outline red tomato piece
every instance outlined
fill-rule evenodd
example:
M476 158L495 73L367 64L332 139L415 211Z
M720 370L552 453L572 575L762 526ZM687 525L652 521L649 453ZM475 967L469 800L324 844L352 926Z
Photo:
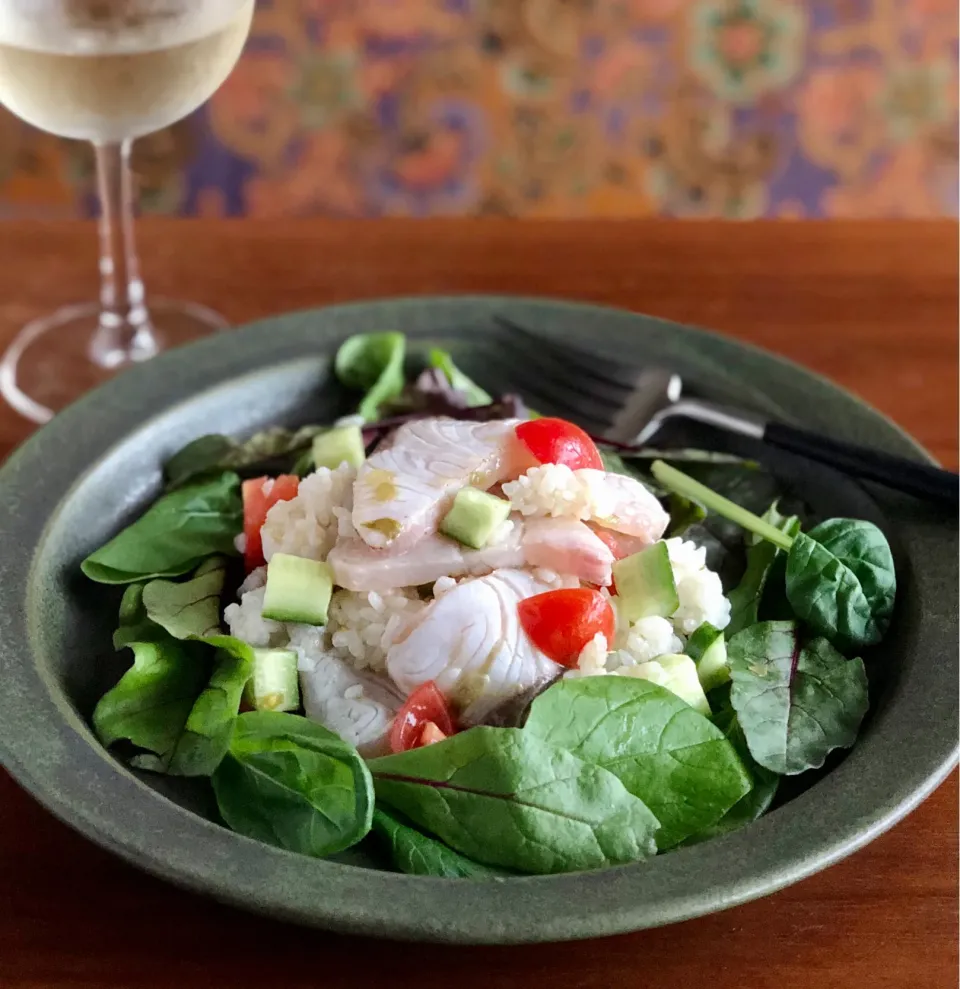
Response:
M435 733L426 731L432 722L434 731L445 737L452 735L456 730L447 701L435 682L431 680L422 684L411 693L395 717L390 734L390 746L392 752L397 753L426 744L425 737ZM429 737L427 741L439 741L440 737Z
M262 545L261 530L269 510L278 502L292 500L298 494L299 478L293 475L282 475L274 479L265 477L243 481L242 492L244 515L244 533L246 538L245 553L245 566L248 573L265 563Z
M520 624L534 645L549 658L565 666L575 667L581 650L600 632L610 641L614 637L615 617L609 601L599 591L588 588L571 588L546 592L521 601L518 606Z
M557 418L541 418L522 423L516 427L516 435L521 442L541 464L563 464L574 470L584 468L603 470L603 463L595 443L583 429L567 421Z

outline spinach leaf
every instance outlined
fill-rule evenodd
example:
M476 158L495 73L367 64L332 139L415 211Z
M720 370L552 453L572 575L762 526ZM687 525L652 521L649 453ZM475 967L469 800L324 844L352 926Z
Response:
M253 671L254 651L249 645L231 636L217 635L201 640L216 649L213 671L207 684L191 708L179 737L168 759L155 761L149 758L139 758L136 764L143 768L165 771L172 775L193 776L209 776L214 772L228 750L234 731L243 690Z
M157 577L179 576L192 570L212 554L235 554L234 539L242 529L243 513L238 475L226 471L217 478L187 486L162 496L136 521L83 561L82 570L91 580L108 584L125 584Z
M403 873L451 878L467 878L481 880L493 880L505 874L467 858L442 843L401 822L398 818L380 808L374 808L372 827L388 850L393 865Z
M435 348L430 350L429 357L430 366L443 372L452 388L456 391L463 393L467 401L468 407L476 407L488 405L494 402L493 397L457 368L448 352Z
M195 439L170 458L164 466L164 475L169 486L179 486L204 474L224 469L222 463L224 458L238 447L236 442L229 437L219 434L208 434Z
M356 843L370 831L374 802L372 781L366 765L354 748L322 726L299 716L274 712L249 712L239 716L230 749L211 779L222 818L234 830L249 837L302 854L320 857L338 852Z
M792 775L822 766L829 751L852 746L868 706L868 687L862 659L847 660L822 637L802 646L796 622L764 622L742 630L727 643L732 682L730 700L745 734L750 753L758 764L778 774Z
M798 532L792 536L662 461L656 461L652 467L653 476L671 490L698 501L736 525L787 552L786 571L786 596L795 614L842 649L848 650L879 642L889 624L895 602L896 578L892 554L883 533L869 521L851 519L833 519L820 523L808 533Z
M184 582L175 582L158 579L143 585L141 602L146 618L160 626L175 638L182 639L214 635L220 632L220 600L225 578L224 558L220 557L211 557L199 566L191 579Z
M335 370L338 378L344 386L367 392L358 407L358 413L368 422L374 422L379 416L381 406L400 395L404 387L405 336L401 333L388 332L372 334L360 334L349 337L340 347L335 358Z
M577 757L614 773L631 793L640 798L661 821L656 844L662 851L717 821L751 790L751 781L734 749L721 730L671 692L651 682L633 678L612 676L562 680L535 699L524 729L551 744L570 750Z
M745 735L729 699L729 688L725 704L717 703L713 717L713 721L733 746L753 780L752 790L744 796L718 821L693 835L685 841L685 845L693 844L737 830L758 819L770 808L779 786L780 776L757 764L750 754ZM716 699L711 695L711 702L716 704Z
M131 643L134 659L133 665L113 688L102 697L93 713L93 727L102 744L107 748L121 740L127 740L140 749L146 750L159 765L168 761L209 672L202 649L195 644L179 642L162 632L157 640Z
M780 548L764 540L748 540L749 544L746 553L746 570L739 584L727 594L731 607L730 622L725 631L728 638L759 620L760 605L774 562L782 553ZM776 501L761 518L792 538L799 531L800 523L796 516L785 517L779 514Z
M145 584L137 583L126 586L121 602L119 612L119 626L113 636L113 646L118 651L137 642L152 642L167 638L165 631L148 617L142 601Z
M525 730L478 726L436 744L373 760L370 765L378 800L402 812L417 826L433 833L460 853L489 865L538 874L559 873L641 860L655 854L658 821L644 803L629 793L612 773L580 760L567 751L549 745Z
M312 467L311 446L313 439L328 427L308 425L295 430L275 426L257 433L245 441L240 442L219 434L203 436L189 444L171 458L164 467L168 488L175 488L229 469L247 478L288 473L304 474Z
M797 616L844 650L875 644L881 640L890 622L896 594L896 576L890 548L882 532L870 522L851 519L829 519L807 533L797 533L787 560L786 573L787 597Z

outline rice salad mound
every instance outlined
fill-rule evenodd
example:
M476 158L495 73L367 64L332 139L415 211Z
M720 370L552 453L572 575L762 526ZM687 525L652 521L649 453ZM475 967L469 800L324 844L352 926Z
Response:
M717 574L707 568L705 550L679 537L662 539L668 517L659 502L637 480L591 468L573 469L563 464L522 465L503 477L490 454L492 439L484 433L483 446L472 447L474 432L464 432L463 449L447 446L438 465L424 459L424 420L419 421L416 453L403 456L403 426L384 443L394 468L377 467L375 452L359 470L345 463L333 470L322 467L302 479L295 497L272 505L260 532L267 565L278 554L325 562L335 547L369 556L370 574L383 571L378 555L389 558L390 582L425 572L417 563L440 551L440 560L451 560L449 537L438 534L437 500L457 489L449 487L462 457L463 483L475 484L482 474L486 488L509 502L510 515L489 530L484 546L523 545L527 528L540 519L557 520L538 532L555 540L550 568L534 565L511 553L512 564L496 563L448 572L423 587L414 582L385 590L383 576L373 589L332 589L325 626L276 621L263 617L268 566L254 569L239 588L238 601L226 607L224 617L231 634L257 648L284 648L296 651L303 705L308 715L367 751L382 750L395 713L416 686L434 680L446 698L471 698L461 713L492 710L497 700L545 686L559 677L636 676L668 682L655 660L684 653L687 638L705 621L722 630L730 621L730 607ZM665 543L679 603L674 615L625 622L611 590L573 575L584 570L579 554L596 551L591 531L617 559L631 555L660 540ZM569 588L594 588L613 607L614 634L595 633L582 647L571 669L542 654L517 619L517 607L525 598ZM362 523L389 531L402 519L396 546L371 547L355 523L355 486L373 471L379 479L383 516ZM443 427L449 433L456 421L446 420Z

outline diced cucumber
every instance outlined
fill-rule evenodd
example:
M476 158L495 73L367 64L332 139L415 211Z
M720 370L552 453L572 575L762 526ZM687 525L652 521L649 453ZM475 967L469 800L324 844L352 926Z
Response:
M479 550L486 546L494 533L508 518L511 510L510 502L473 487L467 486L458 492L450 509L440 524L440 531L467 546Z
M264 618L284 622L294 622L315 625L325 625L333 587L332 571L324 562L278 553L268 563L267 580L262 612Z
M653 660L637 666L630 674L650 680L671 691L700 713L706 716L711 715L711 708L699 680L695 663L688 655L662 655Z
M724 633L709 623L703 622L687 641L686 651L696 664L699 679L704 691L708 692L728 682L730 677Z
M253 673L245 688L244 696L246 701L257 710L268 711L296 711L300 706L300 701L297 653L291 650L279 649L255 649Z
M361 428L356 424L335 427L315 437L312 446L312 455L315 468L325 467L332 470L345 463L358 468L365 460L365 447Z
M613 564L613 575L616 586L620 613L626 621L633 622L649 617L670 617L680 605L674 576L665 542L661 541Z

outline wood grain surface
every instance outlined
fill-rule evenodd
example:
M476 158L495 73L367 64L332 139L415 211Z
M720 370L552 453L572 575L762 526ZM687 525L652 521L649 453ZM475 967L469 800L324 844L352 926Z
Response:
M54 820L0 773L0 985L5 989L61 987L258 987L511 987L563 989L705 986L715 989L864 989L941 989L957 985L957 774L908 819L852 858L774 896L724 913L667 928L596 941L524 948L464 948L405 945L334 936L262 920L176 890L121 863ZM728 225L711 222L534 223L459 221L145 222L140 233L148 290L207 303L236 321L341 300L414 293L501 292L556 296L612 304L720 330L779 352L839 382L888 414L950 467L957 464L957 229L954 223L843 222ZM5 346L21 323L60 304L92 298L96 290L93 228L87 226L8 223L0 224L0 346ZM5 407L0 410L0 455L8 452L31 428Z

